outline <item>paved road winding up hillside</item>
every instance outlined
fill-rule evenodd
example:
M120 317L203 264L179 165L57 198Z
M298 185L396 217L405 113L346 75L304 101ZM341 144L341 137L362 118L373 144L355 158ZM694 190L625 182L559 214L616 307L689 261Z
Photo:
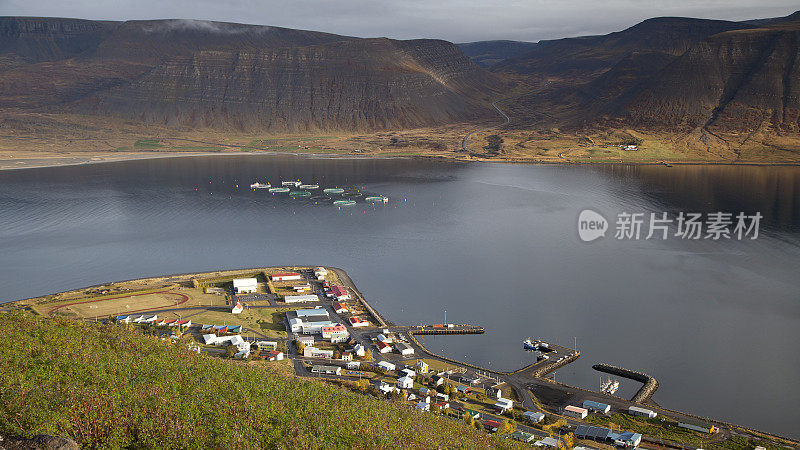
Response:
M463 137L461 151L466 151L466 146L467 142L471 135L477 132L493 129L499 128L508 125L511 121L508 115L500 109L497 105L497 101L491 103L495 110L504 117L505 121L503 124L496 126L488 128L483 128L472 130Z

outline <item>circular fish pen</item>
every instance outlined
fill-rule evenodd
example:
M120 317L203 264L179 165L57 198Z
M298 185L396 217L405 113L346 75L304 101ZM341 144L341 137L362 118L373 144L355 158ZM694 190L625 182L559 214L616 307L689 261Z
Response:
M311 195L311 193L307 191L292 191L288 194L292 197L310 197Z
M274 193L283 193L288 192L291 190L289 188L281 187L280 187L269 188L269 192Z
M313 184L302 184L298 187L301 189L318 189L319 187L319 185Z
M353 200L336 200L338 201L334 201L333 204L339 206L351 206L356 204L357 202Z
M344 189L338 188L327 188L322 191L326 194L340 194L344 193Z

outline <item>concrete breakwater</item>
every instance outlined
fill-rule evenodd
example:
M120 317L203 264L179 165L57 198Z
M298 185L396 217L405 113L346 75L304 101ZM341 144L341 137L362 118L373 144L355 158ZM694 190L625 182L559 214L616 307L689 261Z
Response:
M480 326L469 326L466 325L462 326L458 326L450 328L443 328L421 327L413 330L413 333L417 335L436 335L481 334L485 333L484 327Z
M580 352L576 352L572 354L567 356L560 360L539 365L532 371L531 376L538 378L543 377L552 372L572 362L580 357Z
M651 399L658 388L659 384L657 380L653 377L644 373L606 364L596 364L591 367L595 370L606 373L641 382L643 385L637 392L631 400L636 403L644 403Z

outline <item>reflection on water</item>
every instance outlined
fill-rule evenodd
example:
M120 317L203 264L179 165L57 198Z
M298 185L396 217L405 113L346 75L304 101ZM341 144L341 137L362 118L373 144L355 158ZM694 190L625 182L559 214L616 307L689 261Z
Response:
M286 264L330 265L345 268L370 300L394 323L442 322L445 309L450 322L484 324L488 333L478 336L426 338L431 349L506 371L531 361L520 342L529 336L572 346L576 340L583 357L557 372L557 380L596 389L600 378L590 365L603 361L651 373L662 383L655 399L663 405L796 436L799 356L794 346L800 336L797 266L800 261L800 169L792 167L660 166L550 166L452 163L417 160L357 160L254 156L212 156L0 172L0 282L3 299L13 300L115 280L162 274ZM622 211L762 212L762 236L754 241L616 240L608 238L585 244L577 239L576 221L580 209L591 208L611 217ZM298 178L306 182L389 196L390 203L342 208L248 189L253 181L277 183ZM632 395L637 386L624 382L619 394Z

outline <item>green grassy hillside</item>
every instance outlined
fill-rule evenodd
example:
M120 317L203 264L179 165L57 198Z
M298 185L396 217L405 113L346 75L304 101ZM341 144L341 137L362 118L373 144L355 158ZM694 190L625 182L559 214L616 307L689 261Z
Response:
M334 386L283 374L267 367L222 360L192 353L176 345L112 325L85 324L67 320L50 320L24 313L0 314L0 375L0 434L29 436L40 433L71 437L83 446L103 448L272 448L413 447L422 448L513 447L515 443L469 429L461 423L347 391Z

